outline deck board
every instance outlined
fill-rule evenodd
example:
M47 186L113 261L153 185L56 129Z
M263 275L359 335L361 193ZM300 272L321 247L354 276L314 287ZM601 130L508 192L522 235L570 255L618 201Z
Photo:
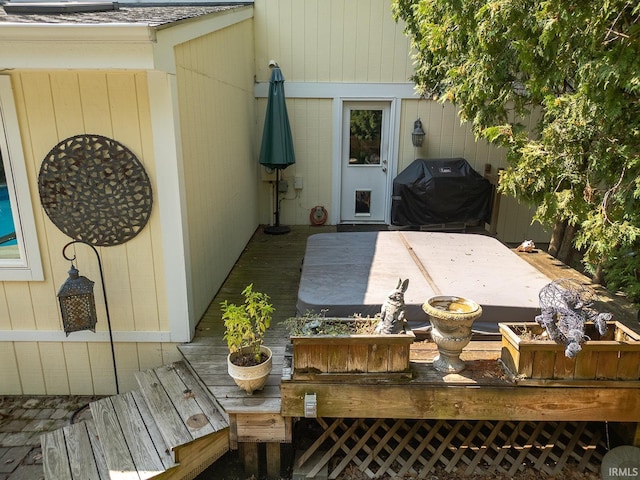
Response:
M85 421L85 424L93 453L93 458L98 471L100 480L108 480L110 479L108 466L107 466L103 448L98 435L95 425L94 420L90 419Z
M61 480L73 480L68 460L68 453L64 434L62 430L56 430L41 436L41 444L44 460L43 465L46 478L53 478Z
M219 431L228 427L228 420L222 414L219 406L215 404L210 395L206 392L202 386L192 375L183 362L174 363L175 372L178 374L188 390L201 409L203 414L206 415L214 431Z
M113 478L121 478L134 479L139 477L136 473L136 468L128 448L125 436L121 428L111 401L111 396L91 403L90 407L93 418L101 435L110 438L108 443L103 442L104 453L111 473Z
M136 372L136 377L140 385L143 394L148 404L153 417L163 437L171 450L175 449L177 446L191 442L193 438L180 416L175 409L173 403L160 383L154 371Z
M163 367L155 370L157 376L168 395L173 399L173 405L185 425L194 439L200 436L206 435L214 432L213 426L208 422L201 426L192 426L189 419L197 415L206 415L198 403L194 392L186 386L174 368Z
M147 404L140 391L136 390L131 393L138 409L138 411L146 426L155 449L158 454L163 465L166 470L175 466L176 464L169 452L170 451L159 430L154 420Z
M67 426L63 429L67 443L67 448L70 467L72 471L72 478L76 479L91 480L99 480L101 479L94 455L86 425L84 422L81 422Z
M131 393L111 397L112 404L117 416L134 463L142 480L152 478L157 474L162 473L165 469L162 460L159 455L148 432L133 396Z

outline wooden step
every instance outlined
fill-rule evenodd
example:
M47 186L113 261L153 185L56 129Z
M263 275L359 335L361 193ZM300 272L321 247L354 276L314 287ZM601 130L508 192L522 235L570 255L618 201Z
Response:
M229 425L210 395L182 362L137 373L140 390L101 399L90 404L92 419L65 427L42 435L43 464L46 480L175 480L192 479L229 450Z
M117 396L105 398L91 403L90 408L96 425L96 429L102 442L106 461L110 472L120 472L123 476L125 472L138 472L141 480L152 478L173 466L172 457L166 454L162 437L153 439L145 422L145 418L138 408L138 404L135 399L133 393L126 393Z
M215 405L210 396L190 372L183 362L176 363L136 373L136 378L148 406L151 415L168 448L172 453L178 447L189 443L206 435L228 428L229 424Z

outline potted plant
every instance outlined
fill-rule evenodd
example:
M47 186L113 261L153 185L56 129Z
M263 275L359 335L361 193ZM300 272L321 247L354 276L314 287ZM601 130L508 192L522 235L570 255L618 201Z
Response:
M238 386L250 394L263 388L272 369L272 353L270 349L263 345L264 336L271 323L273 313L275 310L267 294L259 292L253 290L253 284L249 284L242 292L245 299L243 303L238 305L225 301L221 303L222 317L225 328L224 338L227 343L230 352L227 358L228 372Z
M364 318L358 315L348 318L327 317L323 315L308 314L302 317L293 317L284 322L289 331L292 347L292 381L310 381L340 379L344 380L350 375L360 379L371 378L410 378L409 354L410 346L415 337L410 328L404 327L400 333L392 334L375 333L381 318Z
M412 378L409 362L410 346L415 337L405 320L405 308L404 295L408 286L408 280L399 279L395 288L391 291L381 307L380 313L373 318L364 318L357 314L349 318L329 318L325 316L326 310L321 311L321 315L308 314L303 317L294 317L285 321L285 327L289 330L293 354L291 366L291 380L334 380L338 378L344 380L349 376L354 376L359 380L369 379Z

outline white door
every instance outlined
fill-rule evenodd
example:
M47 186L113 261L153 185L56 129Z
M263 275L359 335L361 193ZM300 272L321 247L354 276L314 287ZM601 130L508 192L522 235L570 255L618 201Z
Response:
M385 223L386 213L390 208L389 179L389 159L390 102L350 102L343 105L341 172L341 223Z

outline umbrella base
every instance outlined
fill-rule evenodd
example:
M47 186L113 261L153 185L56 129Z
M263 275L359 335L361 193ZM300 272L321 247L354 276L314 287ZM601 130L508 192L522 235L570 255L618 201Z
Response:
M264 228L264 233L274 235L280 235L290 233L291 230L289 226L283 225L275 225L271 226L268 226Z

